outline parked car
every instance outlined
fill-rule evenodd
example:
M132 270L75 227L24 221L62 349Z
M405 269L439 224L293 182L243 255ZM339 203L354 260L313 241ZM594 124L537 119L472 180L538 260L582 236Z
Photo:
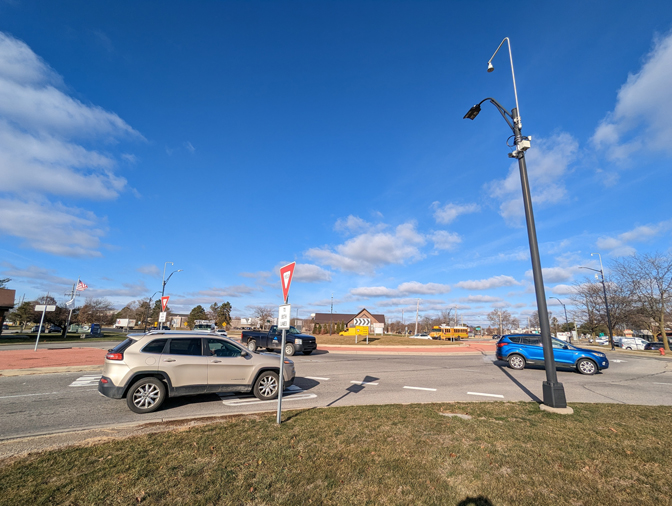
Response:
M270 327L269 332L243 331L241 335L241 343L251 351L255 351L259 348L265 348L269 351L279 351L281 347L281 331L275 325ZM302 353L305 355L309 355L317 348L315 336L303 334L293 326L286 332L285 341L285 356L292 356L296 353Z
M622 337L619 341L619 345L622 349L629 350L642 350L646 349L645 347L649 342L641 338L631 337L633 338L626 337Z
M409 338L422 339L426 339L430 340L433 339L432 337L425 333L421 333L415 335L409 336Z
M137 413L148 413L157 410L168 397L224 392L252 392L258 399L271 400L277 396L279 385L279 366L277 358L264 354L252 353L230 339L200 332L166 331L161 333L129 334L128 338L107 353L102 374L98 387L99 392L108 397L116 399L126 398L128 408ZM283 365L284 386L288 387L293 384L295 376L294 362L286 358Z
M216 332L217 334L222 336L227 337L227 331L224 329L217 329Z
M2 326L2 330L9 330L9 326L7 324L3 324Z
M521 370L528 364L544 364L543 348L540 335L534 334L515 334L502 336L496 346L496 359L507 361L510 368ZM555 338L551 338L555 362L557 366L576 368L582 374L591 375L609 367L609 363L605 354L600 352L576 347Z
M35 325L37 326L33 326L30 332L33 333L37 333L39 332L44 333L45 331L45 327L43 324L40 331L40 325Z
M493 341L495 339L499 339L500 337L500 335L499 334L496 334L492 335L492 337Z
M49 326L46 331L48 333L60 333L62 332L62 328L60 326L52 324L52 325Z
M644 350L659 350L664 348L664 343L662 342L649 342L644 346Z

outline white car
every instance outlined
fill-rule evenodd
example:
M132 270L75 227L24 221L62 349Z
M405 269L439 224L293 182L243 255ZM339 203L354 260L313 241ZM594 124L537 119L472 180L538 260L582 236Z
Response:
M217 329L216 332L218 334L225 337L228 337L227 332L225 329Z
M635 337L631 338L627 337L620 338L619 346L623 349L628 350L644 350L647 343L649 342L641 338L637 338Z
M422 339L427 339L431 340L432 339L429 335L425 333L420 333L422 334L418 334L410 336L409 337L409 338Z

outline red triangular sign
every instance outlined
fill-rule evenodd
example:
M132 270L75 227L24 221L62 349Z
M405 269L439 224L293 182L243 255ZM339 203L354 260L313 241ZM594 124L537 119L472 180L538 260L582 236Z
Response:
M162 296L161 299L162 311L165 312L169 298L169 296Z
M296 262L280 267L280 274L283 293L283 298L285 302L287 302L288 294L291 283Z

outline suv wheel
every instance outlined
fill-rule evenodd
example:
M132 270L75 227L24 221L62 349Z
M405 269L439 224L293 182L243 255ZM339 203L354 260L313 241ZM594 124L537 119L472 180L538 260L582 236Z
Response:
M249 351L254 352L257 350L257 344L255 340L249 340L247 346Z
M254 395L259 399L264 400L271 400L276 398L278 394L279 384L278 374L272 371L265 371L260 375L255 383L253 390Z
M525 359L521 355L515 354L511 355L508 359L508 364L510 368L517 370L521 370L525 368Z
M136 413L149 413L158 409L166 398L166 388L162 381L156 378L148 377L140 380L133 384L127 394L127 404L130 410Z
M286 357L287 356L293 356L295 353L295 349L293 344L291 343L287 343L284 348Z
M597 372L597 368L596 364L592 360L586 359L582 359L578 361L577 366L578 371L582 374L588 375L592 375Z

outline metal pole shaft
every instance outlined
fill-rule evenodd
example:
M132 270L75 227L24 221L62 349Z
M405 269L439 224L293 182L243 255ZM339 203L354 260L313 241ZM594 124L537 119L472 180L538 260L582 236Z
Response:
M607 316L608 327L609 333L609 340L612 351L615 349L613 338L612 324L611 321L608 303L606 288L603 271L599 271L601 272L602 280L601 278L602 283L605 303L605 307Z
M39 341L44 320L48 301L49 293L48 293L46 298L45 299L44 307L41 319L38 330L34 351L36 352L38 347Z
M277 413L276 420L277 424L281 424L282 397L283 390L284 386L284 366L285 352L286 330L282 329L281 348L280 371L279 375L278 398Z
M547 381L543 383L543 401L546 406L557 408L566 408L566 402L563 385L557 381L557 374L554 359L546 299L539 253L533 209L524 152L519 154L518 158L523 200L525 212L533 274L544 356L545 368ZM514 131L517 146L522 139L521 133L516 120L518 116L518 110L513 108L512 113L514 120Z

